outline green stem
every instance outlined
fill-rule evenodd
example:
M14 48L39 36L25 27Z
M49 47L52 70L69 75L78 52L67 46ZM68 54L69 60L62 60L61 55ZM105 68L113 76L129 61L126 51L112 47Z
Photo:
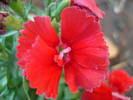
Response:
M26 83L25 82L25 78L23 76L23 88L28 100L31 100L29 95L26 89L25 85Z

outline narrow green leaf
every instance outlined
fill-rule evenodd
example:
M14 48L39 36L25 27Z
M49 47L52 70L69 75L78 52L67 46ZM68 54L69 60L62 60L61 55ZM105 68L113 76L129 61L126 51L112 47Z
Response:
M23 78L23 85L24 91L26 95L28 100L31 100L29 95L28 92L28 86L27 81L26 83L24 76Z
M10 91L8 95L6 96L6 100L14 100L15 94L15 92L14 91Z
M58 6L56 10L52 12L52 17L54 18L55 17L59 22L60 16L60 14L62 10L70 4L70 0L62 0L62 1Z
M7 81L6 69L2 67L0 67L0 95L2 95L4 90L6 89L8 80Z
M13 35L18 34L18 31L15 31L11 30L13 31L9 31L4 35L0 36L0 38L3 38L8 37Z
M27 17L32 7L32 0L31 0L26 4L25 5L25 13Z

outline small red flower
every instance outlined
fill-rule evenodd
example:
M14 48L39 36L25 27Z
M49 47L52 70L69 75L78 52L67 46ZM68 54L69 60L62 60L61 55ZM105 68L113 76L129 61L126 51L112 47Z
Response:
M88 16L86 15L86 11L79 9L76 7L70 7L64 9L61 15L61 38L58 38L54 28L51 25L50 18L48 17L41 17L39 16L34 18L34 21L30 21L24 24L25 27L21 32L22 35L19 38L19 46L18 44L17 49L18 51L17 56L20 60L18 63L24 71L24 75L25 75L27 80L29 80L31 89L32 88L36 88L37 90L37 94L42 95L44 92L46 95L46 97L51 97L56 98L58 94L58 86L60 78L62 73L62 69L64 69L65 73L65 78L66 82L70 88L71 93L72 92L76 92L78 91L78 87L84 88L88 91L92 91L92 89L98 87L105 78L107 73L107 67L109 63L108 54L108 49L104 40L103 35L105 35L101 32L101 28L99 23L94 20L96 19L92 16ZM58 48L63 47L63 51Z
M88 10L89 14L93 14L101 19L102 19L105 13L103 13L105 12L101 10L97 5L95 0L71 0L71 4L74 5L78 6L82 8L84 8Z
M132 88L133 84L133 78L132 77L127 74L129 73L127 73L123 70L115 70L117 71L113 71L110 75L109 80L109 82L113 91L120 92L118 93L122 94L128 91Z
M133 78L128 75L128 73L127 73L123 70L117 70L115 71L114 71L110 74L109 81L108 80L109 85L106 83L104 83L100 86L102 87L96 88L94 89L93 93L85 92L84 92L82 96L82 100L130 100L130 98L125 96L124 93L130 90L133 85Z
M98 88L95 88L93 92L93 93L88 92L84 92L82 96L82 100L112 100L113 96L112 98L112 91L110 87L109 88L108 84L104 83Z

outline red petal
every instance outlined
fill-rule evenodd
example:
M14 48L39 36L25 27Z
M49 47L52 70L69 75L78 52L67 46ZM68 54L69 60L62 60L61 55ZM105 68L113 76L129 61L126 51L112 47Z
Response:
M46 41L48 45L54 47L58 45L59 41L58 37L55 30L51 25L50 17L45 17L37 16L36 18L35 16L35 21L38 34L40 35L43 40L45 40L45 43Z
M65 77L66 83L67 83L69 87L71 92L78 92L78 87L76 83L75 71L74 66L71 65L71 67L68 63L67 65L65 65L64 69L65 73Z
M97 22L95 22L95 18L91 16L92 17L87 16L87 14L85 10L78 9L77 7L68 7L70 8L65 8L62 13L61 19L62 19L61 29L62 29L61 32L62 30L62 34L61 36L63 43L66 43L67 45L71 45L75 42L80 40L81 39L85 38L100 32L100 28L101 30L99 23Z
M32 49L28 50L27 54L28 56L24 58L27 59L24 71L26 76L30 83L30 86L37 89L37 94L41 95L41 94L45 93L48 98L50 97L55 98L57 97L58 91L58 85L62 70L60 66L59 68L54 62L53 58L57 53L57 51L55 49L51 48L39 37L38 36L35 42L32 46Z
M87 68L81 66L75 63L68 63L65 67L65 79L70 88L71 92L76 92L78 86L79 87L84 88L88 91L92 92L93 88L99 87L101 84L101 83L105 78L106 74L105 72L101 70L102 71L98 70L94 70Z
M26 29L20 31L22 35L23 36L19 36L19 46L17 46L17 50L19 51L17 55L18 58L22 58L20 57L23 56L23 55L27 49L30 49L33 42L34 42L37 35L36 33L31 31L33 27L34 28L35 28L34 23L35 22L30 21L26 23L25 24Z
M100 18L103 18L104 14L104 13L97 5L95 0L72 0L72 4L75 5L82 6L80 7L85 7L92 11L92 13L93 13Z
M110 74L109 81L110 84L113 90L113 91L121 93L124 93L130 90L133 85L133 78L132 77L128 75L128 73L123 70L118 70L114 71Z
M19 37L19 42L18 40L19 44L17 47L17 51L18 51L16 55L17 58L22 60L17 64L22 65L26 64L25 63L24 60L21 59L24 57L22 56L25 56L26 51L31 48L32 44L33 43L34 43L36 36L37 36L34 22L30 21L24 24L25 28L25 29L20 31L22 35L20 36Z
M107 66L109 65L109 61L108 57L109 59L108 49L103 38L103 33L101 33L95 34L94 32L94 35L86 37L86 39L84 39L80 40L73 44L71 48L72 48L72 52L70 53L71 59L72 60L81 65L85 67L90 68L97 70L104 70L106 71L108 67Z
M58 45L59 41L59 40L56 33L54 29L51 25L50 22L50 18L48 17L41 17L37 16L36 18L35 16L35 22L31 21L28 22L24 24L25 29L20 31L22 35L19 38L19 46L18 44L17 49L18 53L16 54L17 58L21 59L21 61L20 61L16 64L23 65L24 65L25 61L24 63L23 55L24 57L26 56L25 53L26 53L28 49L30 49L35 40L38 35L40 35L40 36L49 46L54 47Z
M112 100L112 92L110 87L105 83L103 83L99 88L95 88L93 92L94 93L84 92L82 96L82 100Z

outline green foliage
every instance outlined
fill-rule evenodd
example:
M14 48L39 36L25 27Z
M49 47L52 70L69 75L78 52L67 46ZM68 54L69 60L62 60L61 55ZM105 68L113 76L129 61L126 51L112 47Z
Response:
M6 17L3 23L7 29L8 30L18 30L22 29L22 22L23 24L22 20L19 19L11 15L7 16L9 17Z
M59 2L59 6L58 4L57 9L52 12L52 17L55 17L59 22L61 12L65 7L69 6L70 2L70 0L62 0L60 4Z
M19 15L23 17L25 16L25 12L24 3L22 0L18 0L10 2L10 6L14 11L15 12Z

